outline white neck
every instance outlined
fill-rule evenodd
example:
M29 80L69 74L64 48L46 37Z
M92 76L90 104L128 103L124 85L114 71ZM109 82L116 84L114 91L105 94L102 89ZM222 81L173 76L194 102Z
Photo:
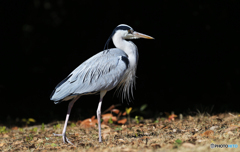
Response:
M134 44L134 43L126 41L127 40L123 39L120 33L115 33L115 34L112 38L113 42L116 47L117 48L118 48L124 51L128 56L130 64L130 67L136 66L137 62L138 55L137 48Z

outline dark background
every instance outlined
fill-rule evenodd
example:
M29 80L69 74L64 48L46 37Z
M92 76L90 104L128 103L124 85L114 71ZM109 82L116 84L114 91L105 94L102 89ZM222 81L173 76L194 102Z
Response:
M143 39L133 40L138 47L140 56L137 74L137 89L134 93L134 103L128 105L125 101L121 108L130 107L138 107L144 104L148 104L147 110L152 111L144 117L156 117L161 112L169 112L193 114L198 110L202 112L214 113L230 111L239 111L240 92L239 43L239 26L240 20L239 1L235 0L224 1L176 1L178 2L164 0L158 1L106 1L58 0L50 1L46 0L20 1L11 1L1 2L1 51L0 108L0 124L11 120L34 117L39 123L65 119L68 101L57 105L48 99L54 87L82 62L102 50L107 39L117 25L125 23L132 26L134 30L154 37L155 41ZM83 96L74 106L70 119L82 119L94 115L98 104L99 96ZM121 99L113 95L114 90L107 93L104 99L102 111L111 105L121 103Z

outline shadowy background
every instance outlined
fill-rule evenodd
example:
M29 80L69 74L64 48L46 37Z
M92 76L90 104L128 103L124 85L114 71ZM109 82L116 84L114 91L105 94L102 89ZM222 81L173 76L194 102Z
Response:
M137 74L137 89L134 93L135 98L133 103L128 104L124 102L121 108L130 107L138 107L144 104L148 104L147 110L152 111L144 117L155 117L161 112L169 112L173 111L177 114L187 112L196 112L196 109L213 113L238 110L240 85L239 50L239 37L240 33L239 26L240 20L239 1L235 0L222 2L184 1L173 2L164 0L158 1L109 1L57 0L51 1L47 0L17 1L10 0L1 3L1 34L1 56L0 103L0 123L23 118L34 118L38 123L65 119L68 101L57 105L50 101L49 97L55 86L80 64L88 58L102 50L106 41L116 26L123 23L132 26L134 30L153 36L155 40L141 39L132 41L138 46L140 56ZM99 96L82 96L79 101L74 105L70 119L82 119L94 115L98 104ZM111 105L121 103L121 99L113 95L114 90L107 93L104 99L102 112Z

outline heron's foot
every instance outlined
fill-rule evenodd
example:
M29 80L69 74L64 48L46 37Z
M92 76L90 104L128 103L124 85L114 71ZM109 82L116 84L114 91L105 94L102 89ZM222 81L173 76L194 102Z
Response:
M62 136L63 138L63 142L65 143L69 143L73 145L75 145L70 141L69 140L66 136L66 134L57 134L53 133L54 136Z

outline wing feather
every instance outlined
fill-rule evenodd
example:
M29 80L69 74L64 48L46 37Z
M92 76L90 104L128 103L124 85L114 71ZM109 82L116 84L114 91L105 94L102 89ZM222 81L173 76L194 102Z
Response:
M55 101L64 100L72 99L68 96L71 96L83 94L94 93L98 92L102 90L110 90L114 88L122 79L128 67L125 61L123 61L122 56L126 61L127 55L122 50L114 48L116 49L111 49L107 52L100 52L87 60L80 65L73 71L69 75L68 77L61 82L59 84L55 89L50 99Z

